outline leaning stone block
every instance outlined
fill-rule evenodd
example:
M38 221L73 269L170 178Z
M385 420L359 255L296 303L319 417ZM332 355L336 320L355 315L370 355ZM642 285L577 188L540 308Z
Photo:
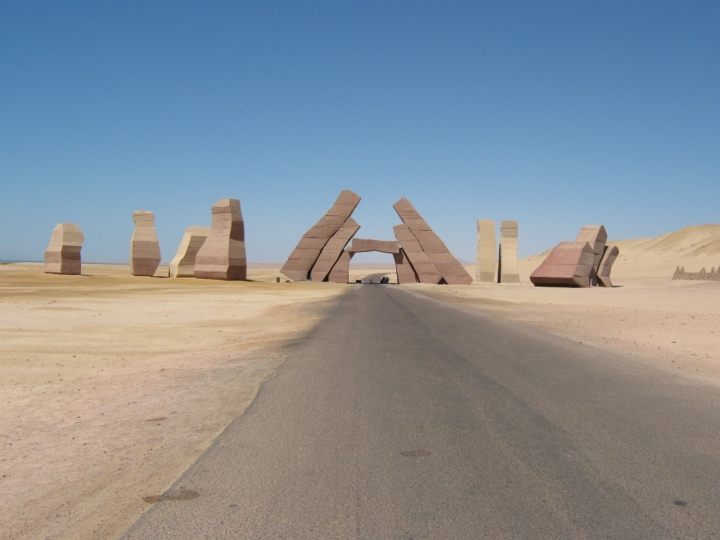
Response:
M130 270L132 275L137 276L153 276L157 270L160 263L161 257L159 243L155 227L155 217L153 212L149 211L135 211L132 216L135 226L131 241L130 256Z
M72 275L81 275L81 251L84 240L84 235L78 226L73 223L60 223L54 229L49 244L44 255L44 273L50 273Z
M177 252L169 266L170 277L194 277L194 267L197 254L204 243L211 228L199 226L192 226L187 228Z
M402 248L400 248L399 252L393 254L395 263L398 283L398 284L419 283L419 278Z
M345 250L342 253L333 267L328 277L328 282L339 283L349 283L349 265L353 254Z
M329 211L309 230L303 236L297 246L281 269L282 274L296 281L304 281L308 279L312 269L325 246L347 220L360 202L360 197L351 191L343 190ZM315 242L306 242L310 238L318 240Z
M535 286L554 286L587 287L591 286L590 277L593 270L594 251L588 242L560 242L550 253L537 269L531 274L530 279Z
M212 208L212 220L209 234L197 253L195 260L194 273L195 277L205 279L230 280L245 280L247 276L247 265L244 232L244 226L239 199L220 199Z
M444 279L434 264L423 250L417 239L406 225L398 225L393 227L395 235L409 261L417 273L419 283L438 284Z
M588 242L592 248L594 253L593 266L593 270L590 277L591 283L595 287L598 283L598 275L600 268L600 262L605 251L605 246L607 239L607 232L603 225L585 225L581 230L575 240L577 242Z
M412 205L407 198L403 198L395 203L394 208L403 222L414 236L429 260L434 264L435 268L441 275L443 280L449 284L471 284L473 280L462 265L452 256L452 262L441 262L440 254L451 254L446 246ZM402 240L398 239L408 255L420 278L421 272L412 259L411 251L404 245Z
M329 274L339 258L348 243L358 231L360 227L350 216L346 221L330 239L323 248L315 264L312 268L311 277L312 281L321 281L328 280Z
M599 270L597 276L598 281L601 286L612 288L613 286L610 276L612 267L619 254L619 250L617 246L612 245L607 247L606 245L603 256L599 264Z

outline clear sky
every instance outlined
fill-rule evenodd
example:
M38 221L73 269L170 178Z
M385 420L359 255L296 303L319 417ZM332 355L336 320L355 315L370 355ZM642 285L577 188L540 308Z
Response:
M252 262L283 262L303 233L319 219L342 189L352 189L363 198L353 217L362 225L358 237L392 240L392 226L400 222L391 205L406 195L458 258L475 260L476 219L519 220L520 256L527 256L574 238L582 224L605 224L611 238L655 236L692 224L720 223L720 1L661 1L327 2L0 1L0 260L41 260L54 225L75 221L85 233L84 261L127 261L133 210L154 210L164 261L170 261L188 225L210 225L210 208L219 198L239 198L245 219L248 259Z

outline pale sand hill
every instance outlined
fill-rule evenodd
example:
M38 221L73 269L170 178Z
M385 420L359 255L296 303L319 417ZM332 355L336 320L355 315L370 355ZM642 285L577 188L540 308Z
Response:
M704 267L709 271L713 267L720 267L720 224L708 224L704 225L692 226L654 238L641 238L625 240L609 240L607 244L615 244L620 248L620 254L613 267L612 274L613 279L634 278L671 278L677 266L685 267L687 272L695 272ZM545 258L549 251L520 260L521 279L529 283L529 276Z

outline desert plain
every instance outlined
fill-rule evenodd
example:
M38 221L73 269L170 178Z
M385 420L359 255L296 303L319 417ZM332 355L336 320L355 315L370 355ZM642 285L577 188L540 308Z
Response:
M249 265L249 282L131 277L127 266L84 264L82 276L47 275L37 263L0 264L0 467L3 495L0 517L4 538L114 538L154 503L227 426L248 407L260 387L293 348L323 317L331 316L334 301L352 286L322 283L277 283L280 265ZM528 276L542 261L543 253L520 261L521 284L458 286L403 285L411 292L487 313L623 355L630 362L642 362L649 369L672 370L682 377L700 378L720 386L720 282L670 280L676 265L691 271L720 266L720 225L704 225L649 239L616 241L621 251L612 273L614 289L533 288ZM391 265L352 264L350 280L386 275L395 278Z

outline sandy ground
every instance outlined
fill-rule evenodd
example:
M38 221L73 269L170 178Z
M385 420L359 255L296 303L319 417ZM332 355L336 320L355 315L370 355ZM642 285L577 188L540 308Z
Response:
M278 268L250 267L251 283L180 279L139 278L129 276L127 267L84 265L85 276L43 275L38 264L0 265L0 471L1 475L0 538L114 538L139 516L202 453L227 424L243 412L253 398L260 384L285 357L292 342L311 329L345 287L340 285L274 283Z

